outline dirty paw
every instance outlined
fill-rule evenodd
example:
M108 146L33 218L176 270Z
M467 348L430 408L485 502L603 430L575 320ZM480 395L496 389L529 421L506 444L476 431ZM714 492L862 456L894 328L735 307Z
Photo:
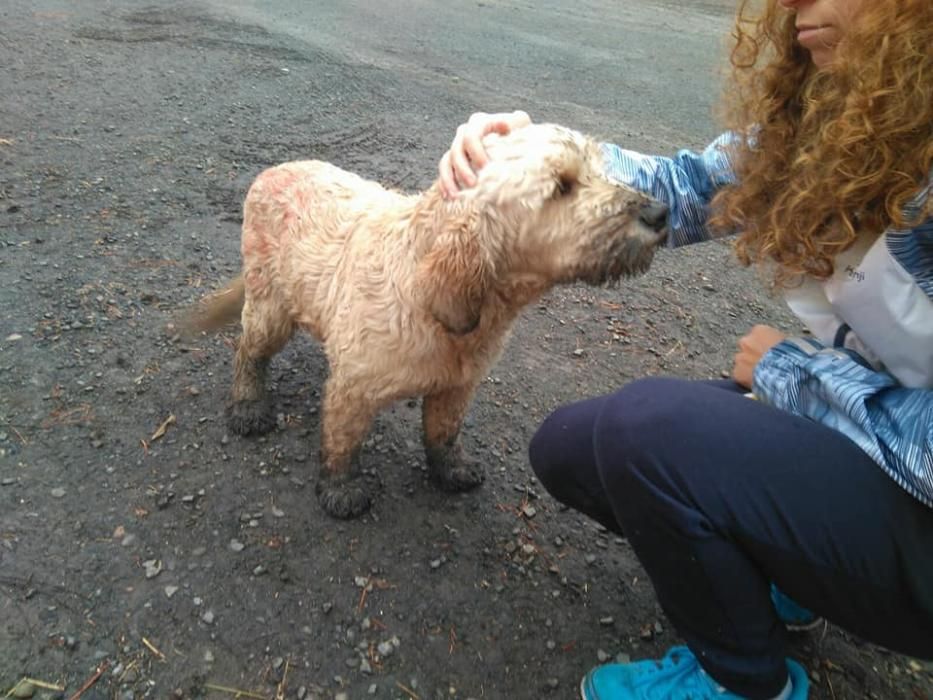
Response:
M368 511L371 507L372 499L370 492L361 478L348 478L338 479L322 477L317 483L316 488L317 495L322 508L332 517L340 519L353 519Z
M234 402L228 407L227 416L227 421L231 430L240 435L262 434L272 431L276 426L276 419L270 403L266 399L256 401L240 401Z
M432 480L443 490L451 492L461 492L471 490L481 485L485 479L485 474L479 462L463 456L458 456L457 458L429 459L429 464Z

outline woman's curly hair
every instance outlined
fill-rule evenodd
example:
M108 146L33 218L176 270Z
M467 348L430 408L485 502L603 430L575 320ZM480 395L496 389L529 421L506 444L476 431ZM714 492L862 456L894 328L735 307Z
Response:
M862 234L878 234L891 226L906 228L917 223L906 220L904 208L929 181L933 159L933 0L866 0L836 51L831 66L816 70L807 51L796 42L795 15L778 7L777 0L767 0L763 9L753 16L750 0L743 0L738 10L731 56L732 76L725 98L727 126L741 136L732 154L737 180L714 198L710 225L725 232L740 232L734 246L742 263L773 263L776 284L783 287L806 275L824 279L833 274L833 260ZM931 213L929 202L920 217Z

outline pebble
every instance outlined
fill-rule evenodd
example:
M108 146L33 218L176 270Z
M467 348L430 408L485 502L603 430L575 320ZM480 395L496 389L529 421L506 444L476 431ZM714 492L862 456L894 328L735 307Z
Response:
M627 664L631 663L631 658L629 654L625 653L620 653L616 655L616 663L621 664Z
M145 576L147 579L151 579L159 575L162 570L162 562L158 560L149 560L142 562L145 570Z
M299 686L297 693L296 693L298 700L303 700L306 695L307 691L306 687L305 686L301 686L300 688Z
M211 610L207 610L201 617L201 618L204 623L209 625L213 623L215 618L214 614Z
M558 688L559 684L559 679L552 677L547 680L547 685L549 689L554 690Z
M341 692L336 694L334 700L349 700L349 696L346 692Z
M128 534L121 540L121 546L125 547L129 547L135 542L136 538L135 534Z
M610 616L605 616L607 617L600 618L599 623L604 626L609 626L613 624L614 622L614 618Z
M52 497L59 499L64 497L66 493L65 489L61 487L56 487L51 490Z
M591 565L597 561L597 556L593 554L589 553L591 554L586 554L584 558L586 563L589 565Z
M605 663L612 657L608 654L602 649L597 649L597 658L600 663Z
M284 659L281 657L275 657L272 663L273 669L277 670L282 667L284 663Z
M169 585L164 587L164 592L167 598L171 599L178 590L178 586Z
M213 653L209 650L204 651L204 661L207 663L213 663L214 661L214 657Z
M375 695L378 689L378 685L374 683L369 686L368 691L367 691L369 695Z
M390 641L382 641L377 646L377 650L380 655L384 658L388 657L394 652L395 648Z
M244 544L236 539L232 539L229 544L229 549L234 552L241 552L245 548Z
M10 694L11 697L21 699L32 698L35 693L35 686L28 682L23 681L16 685Z
M372 669L370 663L365 659L360 660L359 669L361 673L368 674L372 674Z
M277 518L281 518L285 516L285 512L280 509L276 507L273 507L271 511L273 516Z

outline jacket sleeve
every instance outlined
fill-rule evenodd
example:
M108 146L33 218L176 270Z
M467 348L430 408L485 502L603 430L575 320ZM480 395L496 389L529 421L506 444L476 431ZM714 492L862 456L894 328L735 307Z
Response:
M872 369L856 352L842 348L829 348L810 338L789 338L774 346L760 361L754 373L753 392L758 399L773 406L810 419L841 432L854 441L906 490L929 506L933 506L933 389L905 388L889 373Z
M727 149L736 139L730 131L715 140L700 153L684 150L678 151L673 158L645 155L624 149L614 144L602 144L608 177L647 194L670 207L670 232L668 243L672 247L709 240L710 236L706 224L709 203L719 188L736 180Z

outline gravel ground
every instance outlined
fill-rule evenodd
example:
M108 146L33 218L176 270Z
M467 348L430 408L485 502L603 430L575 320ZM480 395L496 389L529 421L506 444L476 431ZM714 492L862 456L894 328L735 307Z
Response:
M0 484L0 691L18 697L144 698L229 697L290 698L571 698L584 671L601 661L659 655L676 640L629 545L548 498L527 466L526 443L540 420L558 405L651 374L716 378L729 369L734 340L759 320L798 331L781 304L761 292L753 273L731 265L728 244L712 243L660 254L651 272L617 290L564 287L525 311L501 362L483 384L465 427L465 444L487 466L487 483L474 493L450 497L427 484L416 403L401 403L378 419L362 460L380 489L375 509L359 521L337 522L324 515L313 496L323 355L309 339L295 339L270 369L280 427L266 438L242 439L226 432L222 409L229 386L232 335L182 342L167 325L179 308L226 281L237 269L240 204L251 178L269 164L299 157L318 157L406 190L426 186L455 125L479 105L497 108L540 100L546 116L647 147L703 138L710 121L680 111L667 127L652 126L652 106L613 122L614 97L576 83L556 65L533 89L504 79L484 103L452 50L449 65L409 27L406 42L373 56L347 53L334 7L232 3L229 12L201 3L7 0L0 11ZM792 652L810 671L817 698L933 698L929 666L877 649L831 626L794 639ZM569 33L594 12L642 13L626 50L653 43L649 27L693 22L704 28L721 24L724 3L590 3L560 26ZM554 49L531 41L533 16L491 1L485 27L511 27L524 62L540 64ZM310 27L330 41L282 29L294 12L313 12L322 19ZM25 676L60 689L18 682ZM417 68L402 59L422 54Z

